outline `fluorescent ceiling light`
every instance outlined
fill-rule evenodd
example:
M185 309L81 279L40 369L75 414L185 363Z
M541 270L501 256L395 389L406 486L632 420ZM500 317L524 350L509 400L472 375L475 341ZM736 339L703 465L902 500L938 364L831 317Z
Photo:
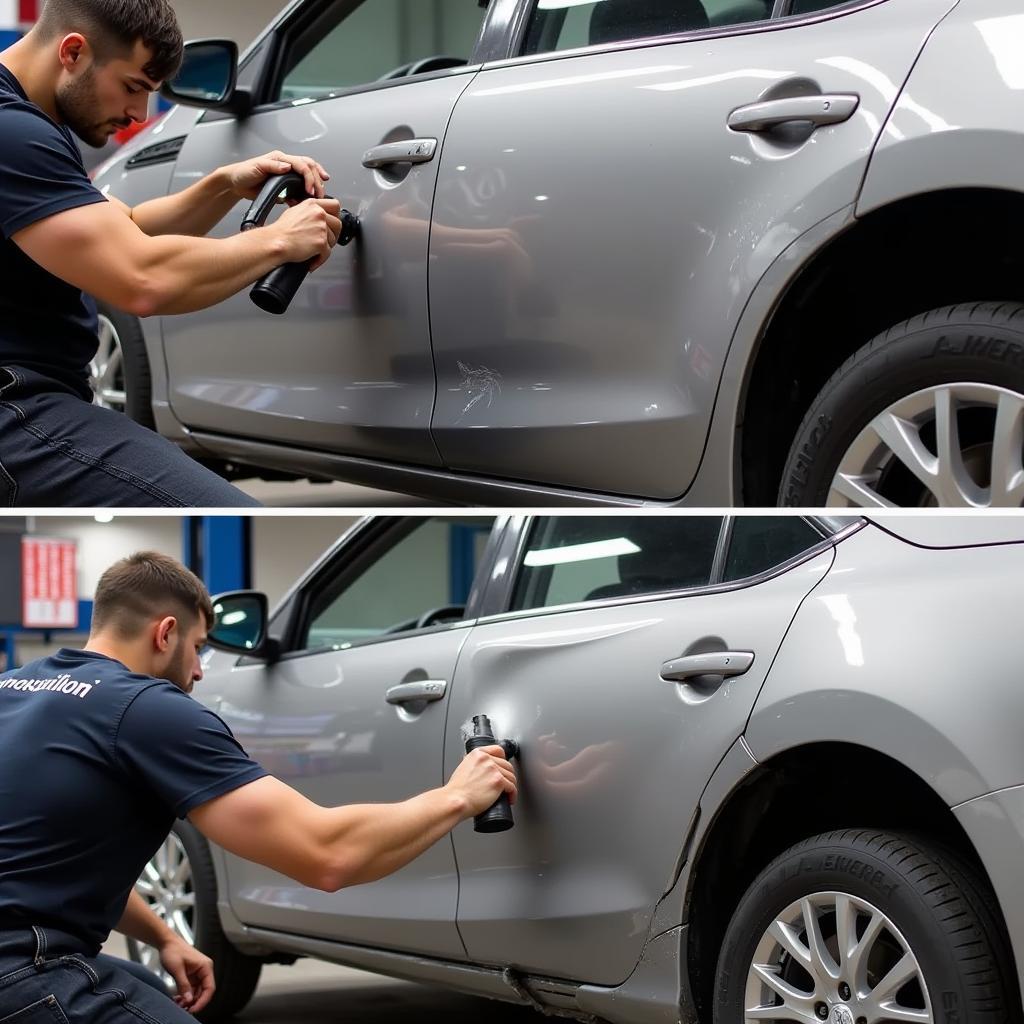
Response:
M537 10L559 10L583 5L587 3L598 2L602 2L602 0L539 0L538 6Z
M532 551L526 554L525 565L536 567L586 561L637 553L641 549L626 538L618 538L608 540Z
M231 626L243 622L247 619L247 615L245 611L239 610L238 611L230 612L222 617L220 624L226 626Z

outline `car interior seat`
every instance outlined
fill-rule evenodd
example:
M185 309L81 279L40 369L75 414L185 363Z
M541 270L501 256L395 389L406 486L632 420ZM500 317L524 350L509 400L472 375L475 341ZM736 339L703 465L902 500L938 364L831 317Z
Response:
M640 38L653 37L709 27L709 20L703 4L696 0L604 0L594 8L589 30L591 46Z

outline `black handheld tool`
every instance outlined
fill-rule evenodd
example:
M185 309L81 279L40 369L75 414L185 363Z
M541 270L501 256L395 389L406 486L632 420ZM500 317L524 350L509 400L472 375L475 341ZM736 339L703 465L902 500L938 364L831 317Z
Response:
M503 793L491 807L473 819L475 831L482 833L493 833L505 831L513 827L514 821L511 807L507 794ZM502 747L508 760L518 756L518 745L512 740L499 741L495 739L489 718L484 715L473 716L473 734L466 741L466 754L479 747L497 745Z
M252 301L260 308L275 315L281 315L285 313L309 272L311 263L291 263L279 267L268 274L255 285L250 294ZM245 231L264 226L283 193L287 199L304 200L311 198L308 194L303 176L293 171L268 179L243 220L240 230ZM338 244L346 246L358 235L360 226L358 218L346 209L341 212L342 230Z

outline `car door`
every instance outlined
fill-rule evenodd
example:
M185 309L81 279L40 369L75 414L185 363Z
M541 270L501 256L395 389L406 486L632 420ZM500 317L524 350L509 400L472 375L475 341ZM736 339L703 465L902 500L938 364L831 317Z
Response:
M210 671L203 698L225 719L250 755L279 778L323 806L400 801L443 784L442 759L445 720L456 663L470 630L465 607L479 550L488 537L494 517L438 517L376 521L335 554L290 600L284 622L273 623L286 652L272 665L243 660L226 670ZM463 955L455 926L457 881L451 845L441 841L407 867L383 880L329 894L315 891L259 865L227 854L228 897L233 911L247 926L443 956Z
M657 0L529 0L509 59L486 66L457 103L442 155L431 242L430 305L439 386L434 436L447 467L525 481L658 499L683 496L697 474L730 340L753 287L791 242L822 219L855 202L874 145L927 35L956 1L692 0L668 5Z
M460 884L458 928L471 960L559 978L612 986L626 979L640 957L655 906L673 883L702 791L721 757L739 737L780 643L800 603L829 570L834 549L813 524L801 519L738 519L726 531L715 517L539 517L523 524L518 547L503 554L510 568L495 585L502 594L472 631L459 661L448 716L445 771L451 771L464 748L462 729L473 715L489 715L497 735L520 743L520 793L512 831L481 835L466 827L453 832Z
M193 430L419 464L439 463L429 432L435 385L427 312L427 236L440 147L454 103L472 78L471 57L483 14L475 0L448 0L444 22L433 23L419 0L311 0L298 6L264 44L257 111L243 119L209 114L190 132L177 160L172 190L183 189L219 166L276 150L318 158L332 176L327 188L361 220L361 237L346 248L338 247L327 265L309 277L283 318L264 313L248 299L248 290L208 311L163 320L171 406L179 421ZM237 232L247 205L241 202L214 233L223 237ZM447 58L424 66L442 69L409 75L415 62L447 52Z

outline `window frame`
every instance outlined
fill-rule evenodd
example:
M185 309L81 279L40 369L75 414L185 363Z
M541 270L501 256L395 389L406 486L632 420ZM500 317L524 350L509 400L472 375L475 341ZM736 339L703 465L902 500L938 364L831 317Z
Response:
M502 621L611 607L726 593L760 585L814 558L867 525L867 520L860 517L836 530L836 524L822 517L800 516L821 535L820 541L787 560L757 574L737 580L722 582L735 515L724 515L713 564L711 582L704 586L570 603L559 605L517 610L511 608L533 527L536 521L547 516L515 516L496 547L493 568L489 574L487 590L477 611L476 625Z
M635 49L677 43L778 31L830 21L857 11L877 6L891 0L848 0L826 10L809 14L791 16L787 13L794 0L776 0L771 15L765 20L705 29L695 29L668 35L531 54L523 54L532 13L538 0L520 0L520 7L511 28L505 58L484 64L485 69L514 66L548 60Z
M328 588L336 588L339 596L389 551L429 520L444 518L443 516L381 516L366 520L355 530L345 534L295 586L271 617L271 629L283 619L280 640L282 651L279 662L343 652L331 647L299 647L298 643L306 633L318 597ZM470 628L475 624L483 592L482 581L486 579L505 526L505 517L496 515L468 596L464 617L456 622L441 623L421 629L411 629L353 641L347 650L440 632ZM261 660L245 657L238 664L256 664Z
M371 3L375 0L308 0L292 8L273 29L272 52L269 56L254 108L249 116L270 111L310 106L368 92L397 87L410 83L475 73L481 69L482 61L479 56L487 31L492 12L487 12L466 65L382 82L378 81L343 88L329 96L300 100L269 98L278 94L286 74L285 70L294 41L333 7L345 6L347 10L340 20L339 25L363 3Z

